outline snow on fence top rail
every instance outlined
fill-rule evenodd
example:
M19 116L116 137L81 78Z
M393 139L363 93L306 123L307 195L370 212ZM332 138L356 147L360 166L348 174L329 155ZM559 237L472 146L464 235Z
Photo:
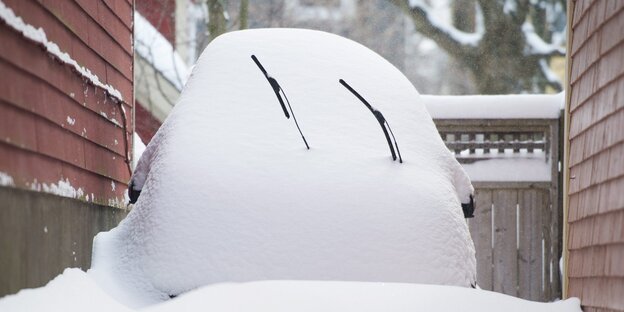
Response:
M559 118L564 101L563 91L562 93L549 95L545 94L533 95L482 95L448 96L421 95L420 100L426 107L433 119L554 119Z

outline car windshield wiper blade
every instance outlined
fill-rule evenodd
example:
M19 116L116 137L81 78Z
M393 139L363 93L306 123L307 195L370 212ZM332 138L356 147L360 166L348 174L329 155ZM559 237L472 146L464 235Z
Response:
M307 149L309 150L310 148L302 132L298 123L286 94L279 84L276 79L270 76L258 59L255 55L251 55L251 57L254 62L259 68L271 86L281 106L285 116L288 120L291 114L298 130ZM289 109L290 109L290 115L283 100L281 94L283 94Z
M343 79L339 79L339 82L348 90L362 102L371 112L374 115L381 127L388 144L391 154L393 161L397 160L397 153L398 155L399 163L403 163L402 159L398 145L398 144L389 124L381 112L375 108L346 82ZM394 142L394 147L393 145L389 135L391 135ZM396 152L394 151L396 146Z
M277 80L271 77L270 76L262 65L254 54L251 57L252 59L259 68L264 75L265 77L268 81L277 97L280 104L286 117L286 118L290 118L290 116L283 100L279 92L281 88Z

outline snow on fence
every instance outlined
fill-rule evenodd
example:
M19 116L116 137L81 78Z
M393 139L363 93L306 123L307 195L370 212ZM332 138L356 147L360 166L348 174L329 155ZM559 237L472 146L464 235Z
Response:
M551 301L561 296L559 261L561 253L561 225L562 211L559 191L560 181L559 171L561 138L560 105L564 98L560 95L512 95L508 96L422 96L423 101L430 112L441 136L449 149L462 164L473 180L476 206L475 218L469 220L470 231L475 244L477 255L477 282L481 288L536 301Z

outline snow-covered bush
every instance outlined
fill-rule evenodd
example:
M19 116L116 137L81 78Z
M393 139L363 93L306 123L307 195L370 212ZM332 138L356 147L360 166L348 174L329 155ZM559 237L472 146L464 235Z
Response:
M364 46L338 36L317 31L286 29L264 29L229 33L214 40L202 54L183 90L179 101L140 159L131 183L142 192L131 213L115 230L97 235L91 274L121 301L137 306L214 283L262 280L324 280L424 283L468 286L475 281L475 252L459 203L468 201L473 188L465 173L444 145L415 88L394 66ZM392 160L384 135L371 112L352 94L338 82L344 79L386 117L400 148L403 164ZM293 121L286 119L271 86L251 58L252 54L257 56L271 76L277 80L286 94L310 148L306 148Z

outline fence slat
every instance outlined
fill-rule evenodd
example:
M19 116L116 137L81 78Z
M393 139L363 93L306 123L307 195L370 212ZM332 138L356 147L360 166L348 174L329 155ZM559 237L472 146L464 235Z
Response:
M553 261L553 272L552 270L553 279L551 283L551 296L550 300L557 298L561 298L561 286L560 284L561 280L559 263L560 247L560 223L563 217L560 213L560 209L556 208L559 204L558 192L556 188L550 190L551 206L550 204L551 214L551 226L550 230L551 236L551 247L550 251L551 261Z
M535 189L527 189L519 192L519 200L520 224L519 234L520 238L519 255L519 296L522 298L537 301L541 300L542 288L542 253L541 238L542 220L541 215L543 207L542 192Z
M471 219L469 223L471 235L475 245L477 265L477 284L483 289L492 290L492 215L491 211L492 203L492 191L485 189L475 189L475 218Z
M494 215L494 240L493 261L494 265L493 284L493 290L499 292L517 297L517 242L516 237L517 233L516 218L517 196L517 190L511 189L502 189L493 191Z
M544 250L543 257L544 261L543 268L544 279L543 277L544 284L544 288L543 297L544 301L548 301L552 299L551 297L550 268L552 262L551 249L551 229L552 225L551 218L552 214L550 204L550 196L548 192L545 194L543 194L542 198L543 208L541 212L542 214L542 236L544 243Z
M561 239L563 215L562 202L564 195L560 192L563 178L559 171L559 163L563 163L562 152L563 154L563 142L562 138L564 113L559 120L551 122L550 131L552 137L551 144L552 173L553 185L550 190L551 216L551 257L554 262L552 276L553 274L553 280L551 284L551 298L561 298L561 280L559 264L559 258L561 254Z

